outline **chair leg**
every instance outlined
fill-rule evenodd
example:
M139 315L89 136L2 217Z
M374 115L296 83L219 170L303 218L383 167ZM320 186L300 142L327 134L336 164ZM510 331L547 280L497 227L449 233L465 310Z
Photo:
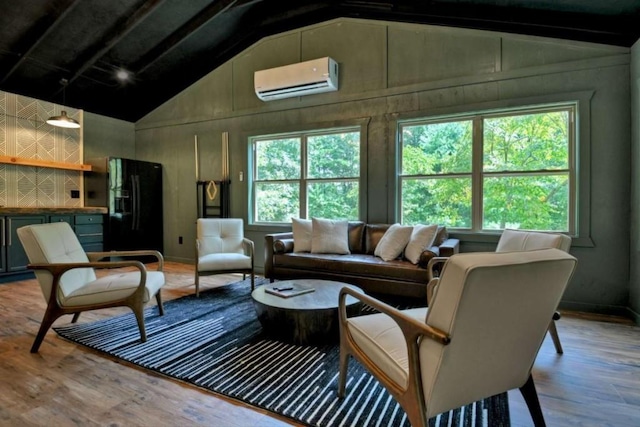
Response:
M251 290L252 292L255 288L255 279L254 272L252 272L251 275Z
M147 339L145 326L144 319L144 309L141 305L137 307L131 307L133 311L137 321L141 338L141 342L146 342Z
M343 349L341 344L339 359L339 367L338 390L338 397L342 398L345 397L346 380L346 376L348 369L349 353Z
M199 275L197 271L195 273L195 283L196 297L199 297Z
M40 346L47 332L56 319L60 317L63 314L56 307L48 306L46 310L38 332L31 348L30 353L37 353Z
M82 312L78 312L74 314L72 319L72 323L76 323L81 313Z
M526 383L521 387L520 386L520 391L526 403L532 417L535 427L546 427L546 425L542 411L540 405L537 393L533 379L531 375L530 375Z
M558 354L563 354L563 349L559 338L558 333L554 319L552 319L549 325L548 331L553 341L555 347Z
M159 313L162 317L164 314L164 309L161 296L161 292L159 289L155 297L156 299Z

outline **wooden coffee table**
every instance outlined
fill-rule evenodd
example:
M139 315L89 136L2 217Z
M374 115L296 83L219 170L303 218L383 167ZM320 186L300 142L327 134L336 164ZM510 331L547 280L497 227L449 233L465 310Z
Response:
M298 280L280 281L257 287L251 294L257 314L265 332L277 339L284 341L302 345L334 343L339 340L339 323L338 314L339 292L341 288L346 287L361 291L357 286L334 281L307 279L296 279ZM285 298L265 292L267 287L284 287L295 284L315 288L313 292ZM349 315L359 314L362 303L349 295L346 300L347 310Z

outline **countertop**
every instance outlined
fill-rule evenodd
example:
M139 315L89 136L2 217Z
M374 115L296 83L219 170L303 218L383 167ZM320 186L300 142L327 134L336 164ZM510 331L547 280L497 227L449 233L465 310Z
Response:
M105 207L0 207L0 215L62 215L69 214L67 215L80 214L106 214L109 210Z

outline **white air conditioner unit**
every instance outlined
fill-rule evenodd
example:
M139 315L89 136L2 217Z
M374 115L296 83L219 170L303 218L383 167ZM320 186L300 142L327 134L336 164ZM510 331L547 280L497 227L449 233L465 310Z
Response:
M333 91L338 91L338 64L332 59L328 57L313 60L264 70L256 71L254 77L255 92L260 100L267 101Z

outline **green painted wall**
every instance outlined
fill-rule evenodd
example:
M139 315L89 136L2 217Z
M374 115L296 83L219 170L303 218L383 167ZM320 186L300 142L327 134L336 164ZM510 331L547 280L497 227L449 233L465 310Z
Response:
M135 123L128 122L88 112L84 112L84 125L83 129L84 137L84 158L89 159L109 156L129 158L135 158Z
M247 137L251 135L304 129L339 123L366 122L364 186L367 196L362 219L371 222L394 222L394 188L395 122L398 118L476 111L532 103L574 100L580 101L580 235L571 251L579 260L578 270L562 302L565 307L592 311L625 312L629 306L629 234L631 122L630 113L630 50L623 48L470 30L362 20L340 19L263 39L136 123L136 157L165 164L165 256L169 259L193 261L194 251L196 203L194 135L198 135L201 179L221 179L221 133L230 132L231 215L247 219L248 183L239 180L239 172L248 173ZM340 91L263 103L253 92L253 71L315 58L329 55L340 64ZM498 235L459 235L465 251L494 250ZM264 234L284 228L256 226L246 225L247 236L256 242L257 267L263 264ZM176 243L182 235L184 244Z
M631 100L631 121L632 125L631 138L632 149L631 154L632 169L631 180L631 222L630 245L630 270L629 305L636 320L636 323L640 324L640 40L634 44L631 50L630 84Z

